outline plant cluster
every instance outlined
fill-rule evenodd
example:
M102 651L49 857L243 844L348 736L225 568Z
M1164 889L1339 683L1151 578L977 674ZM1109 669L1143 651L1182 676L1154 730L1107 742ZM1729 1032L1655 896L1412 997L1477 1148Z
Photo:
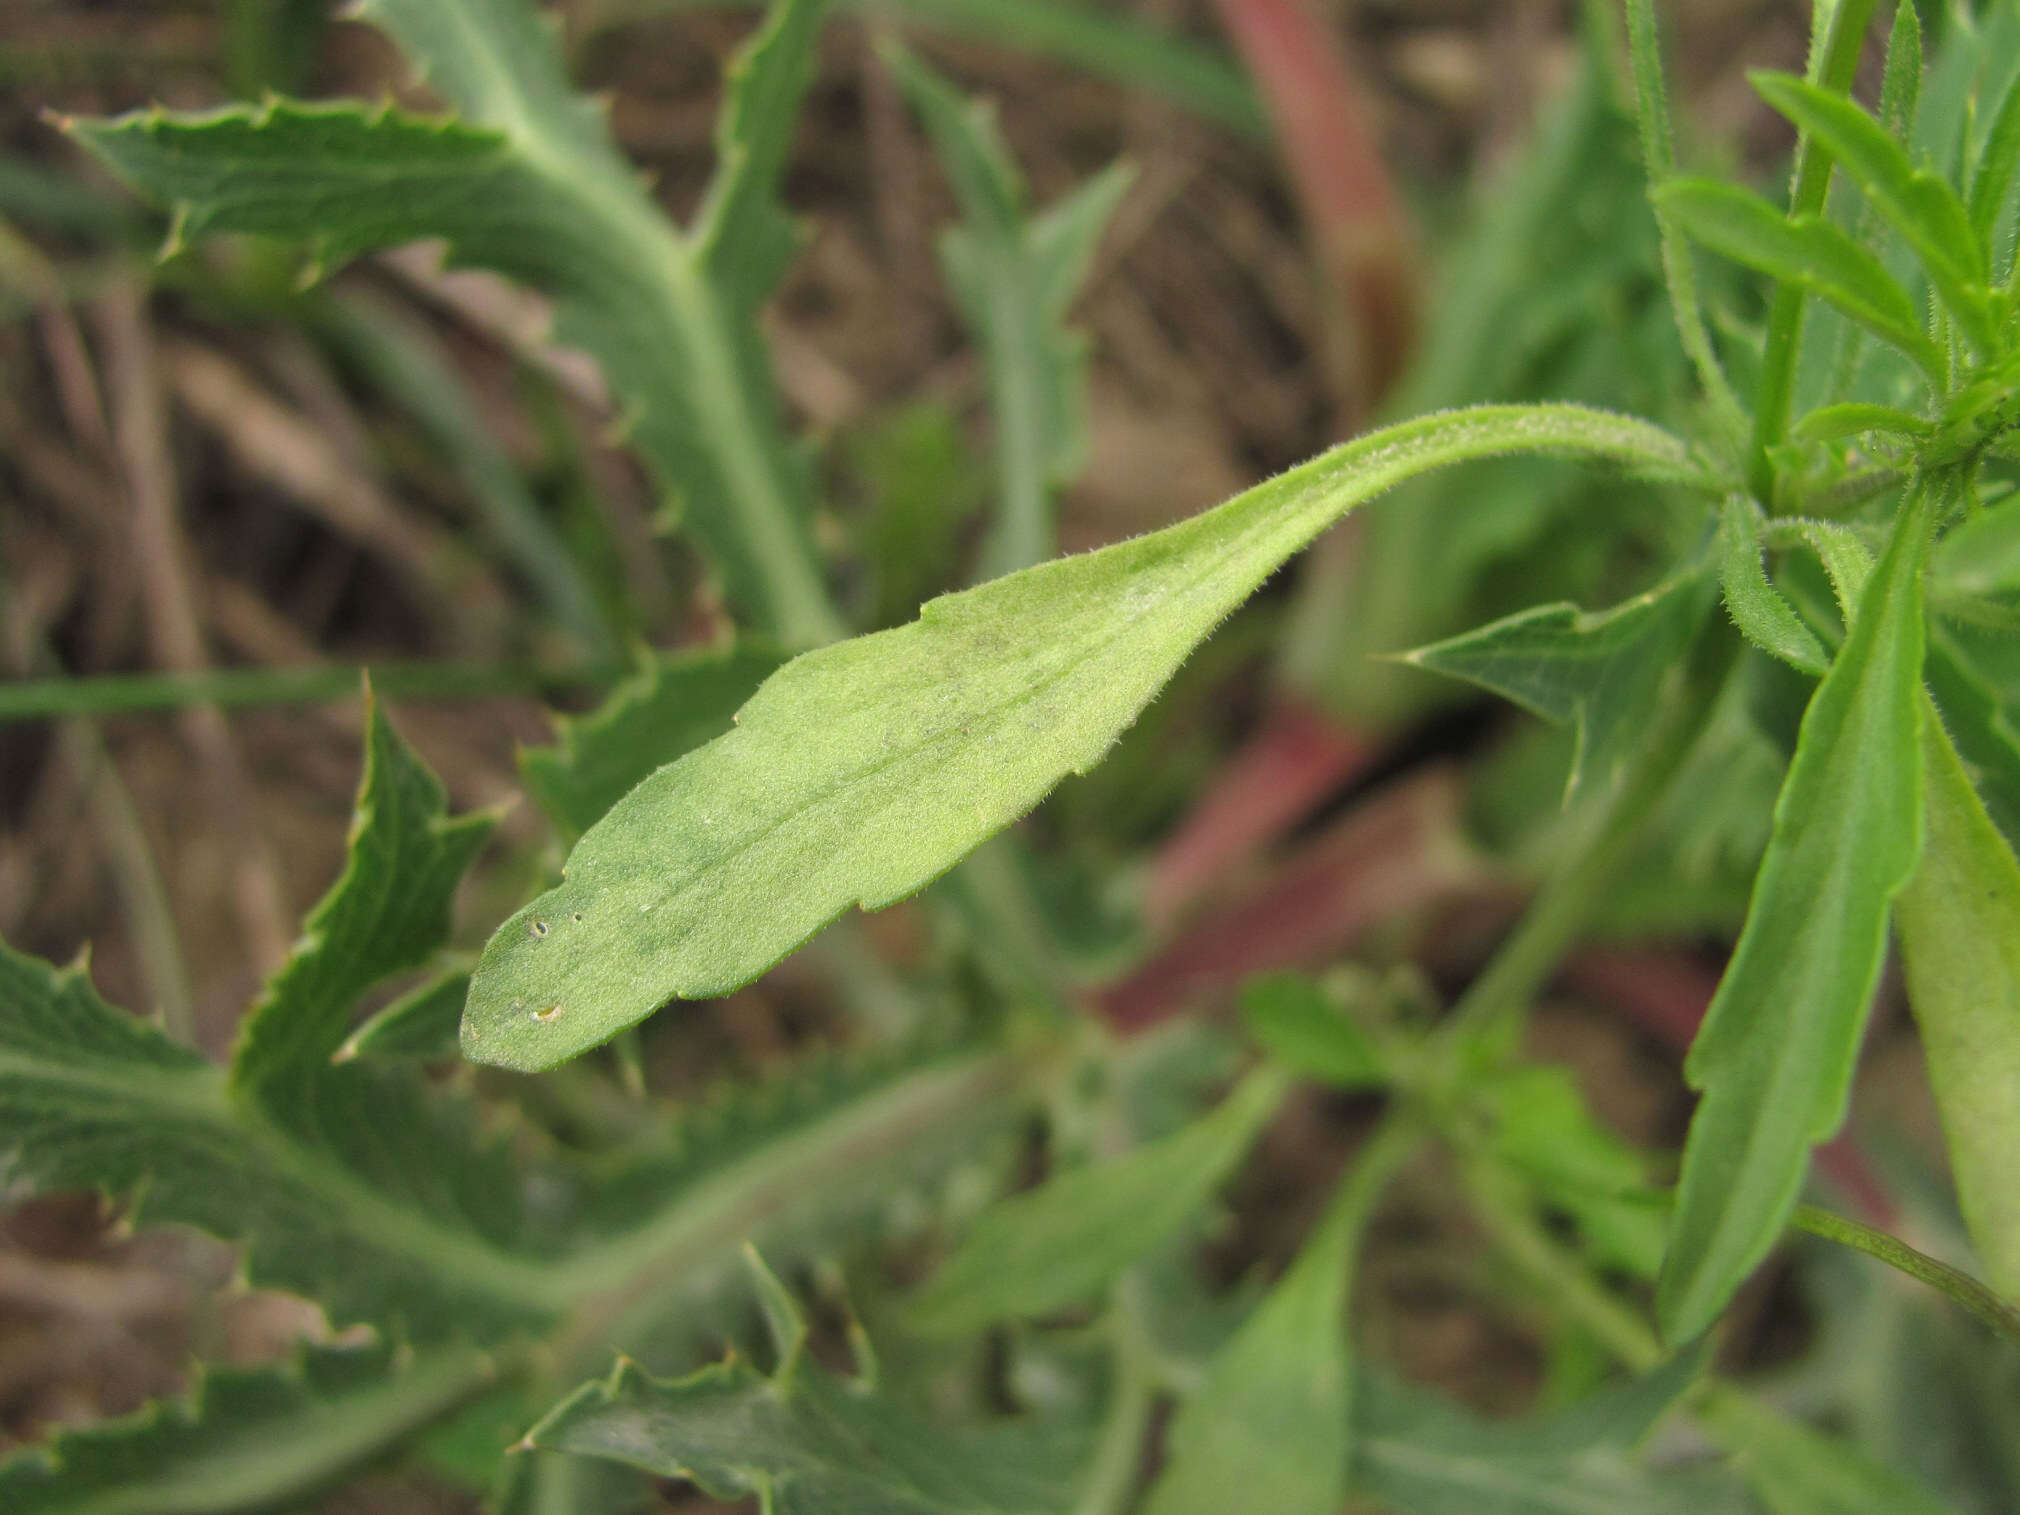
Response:
M1930 1512L2011 1509L2020 1282L2020 642L2020 5L1895 7L1875 109L1852 98L1875 0L1819 0L1807 72L1754 78L1797 140L1788 202L1678 171L1651 1L1587 7L1581 75L1514 180L1461 243L1419 359L1383 424L1194 518L1093 552L1055 558L1055 497L1083 456L1085 345L1067 314L1131 176L1119 165L1039 209L985 112L895 43L884 60L932 142L961 212L940 257L987 374L998 484L973 587L927 601L906 624L856 635L812 533L817 476L775 393L758 314L798 244L777 192L824 17L819 0L778 0L732 72L713 181L690 225L670 223L618 153L524 0L361 0L449 112L296 102L63 123L74 138L173 218L172 245L227 232L306 243L313 271L421 238L552 299L558 340L592 355L742 628L733 645L650 654L605 705L523 759L526 786L571 845L559 876L470 958L450 952L452 901L494 818L448 815L442 786L372 704L349 860L219 1067L97 997L86 974L0 949L0 1143L13 1192L93 1187L239 1244L252 1282L301 1294L370 1341L207 1377L185 1402L55 1438L0 1465L8 1511L218 1511L280 1507L393 1453L424 1459L510 1513L629 1510L654 1474L792 1512L1576 1511ZM1158 697L1270 578L1342 518L1391 491L1358 541L1350 591L1314 572L1283 613L1286 676L1395 725L1479 685L1545 721L1481 767L1474 807L1534 896L1451 1005L1409 969L1271 973L1243 987L1240 1036L1200 1023L1116 1036L1085 1011L1152 956L1142 923L1111 926L1099 870L1144 839L1099 811L1159 774ZM1449 1181L1557 1355L1550 1407L1490 1422L1352 1348L1355 1268L1401 1174ZM1665 931L1737 938L1683 1070L1698 1099L1678 1162L1608 1131L1567 1069L1524 1050L1532 1005L1581 941ZM624 1092L650 1018L738 990L848 914L920 896L937 946L913 981L893 984L842 925L836 961L871 977L855 1046L672 1114ZM1815 1149L1839 1131L1891 939L1927 1059L1970 1268L1801 1200ZM1197 1263L1217 1205L1295 1089L1348 1095L1370 1125L1280 1276L1215 1291ZM1711 1346L1734 1295L1795 1229L1872 1255L1815 1262L1844 1304L1793 1392L1718 1369ZM1881 1300L1913 1329L1923 1371L1976 1382L1935 1439L1877 1438L1831 1365ZM551 1079L620 1112L584 1138L531 1093ZM1077 774L1054 808L1089 837L1048 848L1015 825ZM458 1058L538 1078L429 1074ZM1880 1262L1938 1291L1888 1294Z

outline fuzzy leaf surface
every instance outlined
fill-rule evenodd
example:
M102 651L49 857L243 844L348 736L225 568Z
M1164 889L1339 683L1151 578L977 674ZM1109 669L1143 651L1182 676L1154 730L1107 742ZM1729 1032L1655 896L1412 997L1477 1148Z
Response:
M1706 571L1692 568L1605 612L1586 612L1570 604L1542 605L1408 654L1413 664L1468 680L1512 700L1546 720L1573 726L1577 734L1566 797L1589 783L1609 787L1637 745L1660 698L1663 674L1680 656L1696 632L1710 603L1712 582Z
M596 710L582 717L554 717L558 740L553 745L521 749L518 766L524 784L550 818L572 836L586 831L632 788L658 768L725 731L737 710L784 660L783 654L746 642L723 648L642 656L637 674L620 685Z
M1905 352L1939 384L1944 379L1942 355L1923 327L1915 302L1874 255L1821 216L1787 217L1753 192L1711 180L1681 179L1659 187L1653 198L1692 238L1712 250L1774 278L1809 290L1885 341Z
M1932 702L1924 702L1922 728L1927 833L1920 864L1894 907L1903 968L1950 1154L1953 1177L1972 1241L1992 1284L2009 1297L2020 1296L2020 1195L2013 1182L2012 1157L2020 1141L2020 862L1987 813Z
M638 785L575 847L563 882L503 924L480 958L464 1023L464 1051L473 1059L527 1069L553 1067L642 1019L669 999L717 996L751 980L853 904L876 910L918 890L1035 805L1066 775L1092 766L1212 629L1283 562L1339 516L1401 481L1442 465L1519 450L1594 456L1668 473L1688 468L1684 445L1650 424L1571 406L1506 406L1436 414L1347 443L1192 520L1092 553L1061 559L928 604L914 623L802 655L768 680L739 714L737 728Z
M1081 1302L1105 1286L1199 1212L1233 1171L1279 1104L1288 1082L1280 1072L1267 1068L1250 1075L1215 1111L1178 1131L1116 1158L1068 1171L1029 1191L1011 1196L990 1208L912 1302L908 1317L922 1331L953 1336L1008 1319L1038 1316Z
M1887 551L1863 591L1847 639L1805 713L1742 934L1685 1065L1686 1078L1704 1093L1690 1128L1657 1305L1671 1340L1691 1340L1709 1327L1737 1287L1773 1246L1799 1191L1811 1149L1842 1122L1854 1062L1886 944L1889 905L1914 868L1920 841L1920 764L1917 699L1924 643L1922 570L1928 547L1929 496L1918 489L1900 512Z
M1820 678L1827 672L1830 660L1821 642L1773 583L1763 566L1757 507L1745 497L1734 495L1725 502L1719 540L1722 591L1727 611L1744 636L1755 646L1804 673Z
M1785 74L1755 73L1754 86L1768 102L1836 160L1885 222L1913 249L1941 300L1980 352L1991 353L1999 345L1989 297L1984 249L1973 231L1970 215L1952 187L1933 173L1915 167L1904 147L1877 121L1847 97Z
M481 1389L496 1369L488 1357L470 1350L442 1349L395 1366L388 1348L310 1349L284 1368L206 1371L186 1400L157 1402L137 1414L55 1437L0 1461L0 1506L13 1515L237 1515L297 1509L303 1496L342 1475Z
M1040 217L1029 214L1024 186L986 104L968 101L905 50L891 45L883 53L934 144L962 211L962 222L940 237L941 263L967 323L981 342L989 377L1001 492L998 514L981 556L981 576L991 578L1045 560L1054 552L1052 489L1078 473L1086 453L1086 342L1063 325L1101 236L1134 173L1120 163L1087 180Z
M392 35L413 65L459 114L447 121L356 105L304 106L282 102L203 115L140 114L71 124L72 133L124 180L175 211L179 236L223 230L309 240L330 266L369 249L440 237L457 263L490 268L556 298L556 340L590 352L625 405L628 430L722 574L732 600L791 644L823 641L838 632L808 531L812 479L787 443L753 310L781 271L792 241L767 197L778 173L780 113L788 117L808 74L820 17L817 0L786 0L733 71L719 174L697 239L668 224L613 144L600 111L570 90L551 37L524 0L367 0L358 11Z

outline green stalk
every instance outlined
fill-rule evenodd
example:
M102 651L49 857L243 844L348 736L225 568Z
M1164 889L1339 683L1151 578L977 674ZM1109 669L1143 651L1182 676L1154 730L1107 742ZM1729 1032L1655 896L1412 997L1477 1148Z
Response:
M1757 499L1773 513L1776 475L1769 451L1781 442L1786 432L1807 296L1800 287L1784 283L1776 287L1769 318L1748 463L1749 483ZM1832 91L1848 90L1856 70L1876 0L1840 0L1814 41L1807 74L1810 82ZM1799 140L1790 198L1790 215L1820 214L1828 196L1833 160L1827 151L1806 136Z

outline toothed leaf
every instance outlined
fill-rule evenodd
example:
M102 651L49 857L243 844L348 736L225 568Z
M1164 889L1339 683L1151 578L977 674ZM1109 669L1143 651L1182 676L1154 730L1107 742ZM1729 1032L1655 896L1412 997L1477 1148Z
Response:
M1053 489L1077 473L1085 457L1085 341L1062 324L1103 231L1134 173L1121 163L1087 181L1042 216L1029 215L1024 186L986 106L967 100L904 49L891 44L883 54L932 138L962 211L963 221L940 238L942 263L965 318L982 346L989 375L1001 493L998 515L982 551L981 576L992 577L1042 561L1054 552Z
M528 1436L533 1446L626 1463L662 1476L688 1479L716 1499L758 1498L766 1515L1040 1515L1069 1508L1091 1438L1081 1428L976 1430L935 1425L870 1384L842 1379L795 1350L767 1377L740 1357L672 1381L657 1381L627 1363L606 1383L587 1385L554 1409ZM774 1312L791 1312L781 1321L796 1335L805 1330L784 1288L757 1264Z
M1406 655L1413 664L1468 680L1512 700L1545 719L1574 727L1576 736L1566 798L1590 784L1609 787L1641 738L1660 698L1665 671L1677 661L1700 626L1711 601L1711 580L1706 572L1694 568L1604 612L1586 612L1568 604L1540 606Z
M624 408L630 435L705 546L736 604L790 644L823 642L838 631L808 529L812 479L787 441L753 311L781 270L790 244L767 197L778 170L783 124L803 88L818 27L819 0L784 0L741 64L725 114L722 169L701 236L685 237L665 219L611 141L600 111L571 93L538 13L523 0L367 0L360 12L390 32L422 75L459 113L450 122L355 106L270 105L203 115L144 114L71 124L75 136L138 190L174 208L182 236L215 229L308 239L331 265L370 248L441 237L456 262L493 269L556 298L556 340L591 353Z
M739 715L737 728L644 781L583 837L567 861L566 881L505 922L480 958L464 1023L464 1052L475 1059L528 1069L553 1067L642 1019L670 998L720 995L754 978L852 904L877 909L918 890L1035 804L1066 775L1092 766L1205 636L1289 556L1352 507L1429 468L1517 449L1590 454L1664 471L1685 467L1682 444L1648 424L1570 406L1483 407L1427 417L1350 442L1195 519L1100 551L1055 561L926 605L918 622L800 656L769 679Z
M1755 646L1804 673L1820 678L1828 670L1829 658L1821 642L1768 577L1763 564L1756 505L1742 496L1731 496L1725 504L1719 541L1722 591L1726 608L1736 626Z
M396 1364L388 1347L344 1350L309 1349L288 1366L251 1370L215 1369L204 1372L187 1399L155 1403L138 1414L82 1430L65 1431L0 1463L0 1506L13 1515L244 1515L300 1509L302 1498L358 1467L480 1390L494 1374L491 1361L476 1351L439 1350Z

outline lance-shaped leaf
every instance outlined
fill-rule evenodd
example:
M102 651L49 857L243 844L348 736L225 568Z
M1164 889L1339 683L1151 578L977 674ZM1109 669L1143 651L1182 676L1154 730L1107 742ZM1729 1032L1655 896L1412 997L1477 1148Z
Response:
M1833 1133L1843 1118L1854 1063L1885 947L1889 905L1914 868L1920 841L1920 763L1916 708L1924 642L1922 570L1928 547L1931 498L1918 488L1901 510L1886 552L1860 597L1849 635L1805 713L1742 934L1684 1069L1702 1096L1689 1134L1657 1307L1669 1338L1687 1341L1708 1328L1741 1282L1772 1246L1799 1192L1811 1147Z
M728 647L641 656L638 673L619 686L593 713L577 718L555 716L556 744L520 750L518 767L528 790L552 819L572 836L582 834L649 773L725 731L736 711L784 660L781 653L745 641Z
M1849 98L1787 75L1762 72L1750 76L1764 98L1840 164L1884 221L1913 249L1937 294L1976 348L1988 354L1998 349L1998 333L1990 302L1985 254L1964 204L1948 183L1928 171L1915 168L1906 151L1882 125Z
M804 1353L805 1324L789 1294L752 1253L750 1257L780 1362L768 1377L739 1357L674 1381L655 1381L627 1362L605 1383L588 1385L555 1408L528 1436L530 1446L619 1461L663 1476L688 1479L717 1499L757 1498L765 1515L1044 1515L1071 1505L1073 1476L1090 1448L1078 1427L1051 1432L1014 1426L996 1434L937 1426L869 1383L838 1378Z
M1971 179L1969 204L1970 220L1982 246L1994 248L2020 163L2020 71L2010 76L1998 105L1991 113L1991 123Z
M1353 1485L1356 1494L1408 1515L1597 1515L1633 1511L1640 1515L1679 1515L1729 1507L1730 1500L1706 1501L1710 1493L1724 1494L1727 1484L1666 1471L1660 1477L1638 1465L1628 1454L1693 1383L1704 1367L1704 1352L1683 1353L1644 1378L1613 1386L1561 1412L1509 1422L1484 1420L1437 1395L1373 1372L1364 1373L1355 1398Z
M1904 972L1950 1154L1959 1201L1975 1247L1994 1286L2009 1296L2020 1296L2020 1189L2014 1183L2014 1153L2020 1149L2020 864L1986 812L1933 703L1924 701L1922 727L1927 832L1920 863L1894 907Z
M1570 604L1540 606L1406 655L1413 664L1474 682L1517 703L1544 719L1573 726L1576 736L1566 798L1589 783L1609 787L1643 736L1661 695L1664 677L1697 632L1711 603L1713 582L1705 567L1692 567L1638 596L1601 612L1586 612Z
M1085 457L1085 340L1062 325L1102 233L1134 173L1119 163L1083 184L1041 217L1028 214L1024 185L985 103L971 102L895 43L883 53L936 146L964 219L939 240L942 263L962 312L982 346L988 370L1000 487L999 513L983 546L980 575L988 579L1043 561L1055 553L1052 490L1078 473Z
M357 1058L432 1061L456 1056L461 1009L468 992L468 972L453 969L434 975L367 1018L344 1042L332 1058L339 1063Z
M1650 424L1571 406L1504 406L1431 415L1343 445L1192 520L1099 551L1052 562L928 604L917 622L800 656L771 678L739 715L737 728L634 788L573 850L563 882L502 925L480 959L464 1021L464 1051L474 1059L528 1069L551 1067L641 1020L669 998L720 995L752 979L852 904L877 909L918 890L1029 809L1064 777L1094 764L1201 640L1285 560L1350 508L1429 468L1516 450L1593 455L1668 473L1687 468L1684 445Z
M909 1318L918 1329L944 1335L962 1335L1001 1320L1041 1316L1088 1300L1199 1213L1232 1173L1282 1099L1289 1080L1281 1071L1268 1066L1250 1075L1213 1113L1168 1136L1118 1157L1066 1172L1033 1189L1001 1201L983 1216L956 1251L911 1302Z
M353 1065L306 1084L296 1130L325 1122L329 1145L297 1139L231 1100L223 1072L97 997L81 968L58 969L0 947L0 1164L21 1193L91 1188L133 1198L137 1221L183 1221L247 1247L247 1275L257 1284L289 1288L320 1301L335 1321L403 1322L416 1337L448 1332L488 1338L545 1321L561 1296L548 1273L475 1227L458 1198L485 1191L498 1209L516 1206L517 1186L477 1157L468 1132L418 1106L412 1086ZM379 1175L399 1175L400 1188L381 1189ZM363 1172L350 1160L362 1154L372 1161Z
M1914 301L1875 256L1830 222L1818 216L1787 217L1752 192L1711 180L1679 179L1653 190L1655 201L1692 238L1712 250L1784 282L1801 286L1833 305L1857 323L1909 355L1936 384L1945 382L1943 356L1924 328Z
M1771 1406L1721 1390L1707 1397L1700 1410L1716 1438L1730 1451L1738 1469L1772 1515L1960 1515L1956 1508L1860 1447L1791 1419Z
M591 353L624 406L630 434L710 554L734 602L790 644L820 643L839 633L807 527L812 479L786 439L753 314L782 267L791 239L769 201L793 107L809 73L819 22L819 0L785 0L736 68L726 109L720 169L695 235L683 235L665 219L612 143L599 110L571 93L550 38L527 0L365 0L358 12L391 33L415 68L460 114L447 122L354 105L307 107L279 102L199 116L150 113L70 124L74 134L125 180L174 209L179 238L214 229L312 239L321 260L332 265L370 248L441 237L455 260L521 280L556 298L556 339Z
M2011 844L2020 844L2020 720L2000 699L1995 686L1985 677L1963 646L1941 624L1932 627L1925 668L1928 685L1939 705L1947 731L1968 766L1990 817Z
M484 1389L498 1370L493 1358L470 1349L439 1348L396 1363L388 1346L348 1350L310 1349L284 1368L205 1371L184 1401L155 1403L139 1414L83 1430L63 1432L0 1463L0 1506L13 1515L232 1515L299 1509L302 1500Z
M302 936L242 1024L231 1073L235 1091L269 1103L272 1085L326 1064L346 1040L355 1008L365 992L394 973L421 965L447 942L454 891L496 821L488 812L450 818L442 783L387 722L375 701L367 701L364 765L342 875L308 916Z

